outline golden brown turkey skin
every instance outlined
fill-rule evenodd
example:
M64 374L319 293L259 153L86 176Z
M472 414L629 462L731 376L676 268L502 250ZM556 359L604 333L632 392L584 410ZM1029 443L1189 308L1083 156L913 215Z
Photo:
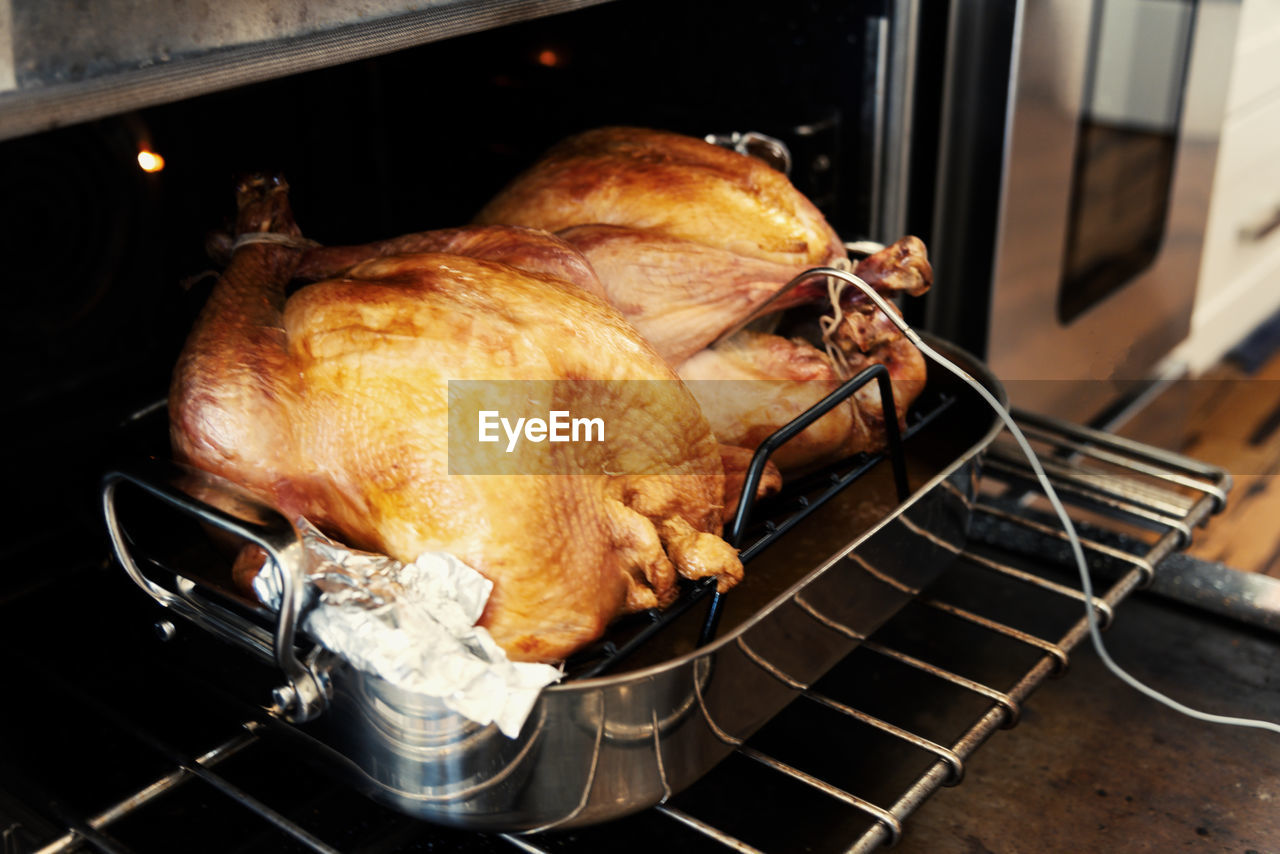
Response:
M448 252L499 262L563 279L612 302L669 365L675 365L713 340L734 319L766 299L793 274L790 268L770 262L748 259L691 241L613 226L587 226L568 229L558 236L536 229L513 226L474 226L409 234L364 245L308 248L302 255L294 276L308 281L338 277L365 261L398 253ZM730 518L739 500L750 450L721 446L721 454L725 467L724 518ZM758 498L777 491L782 480L772 463L758 489ZM605 270L614 292L608 292L583 250L591 250L593 262ZM724 287L726 276L733 276L732 287ZM642 279L653 286L646 291Z
M780 428L809 409L844 383L826 354L802 340L744 330L713 347L702 351L681 365L678 371L698 400L719 441L753 449ZM771 458L782 471L799 470L865 451L881 451L886 441L883 407L878 382L872 381L854 392L853 396L779 448ZM906 408L922 392L925 380L924 358L908 340L900 337L867 353L850 356L851 375L877 363L887 366L900 430L905 428Z
M717 444L694 399L639 335L609 305L561 279L463 255L436 253L378 258L351 268L343 279L308 285L285 301L282 294L303 250L252 243L238 250L194 328L175 372L170 395L171 436L177 457L244 485L291 515L303 515L346 543L410 561L429 549L451 552L490 578L495 588L481 621L514 659L552 661L597 638L611 619L628 610L666 604L675 596L677 576L717 576L725 589L742 576L736 552L719 538L724 477ZM554 405L590 410L618 431L606 446L560 445L533 459L534 474L449 474L449 380L572 380ZM239 230L295 232L282 185L259 182L244 187Z
M604 296L604 290L592 267L580 253L567 246L563 240L547 232L515 226L470 226L409 234L368 244L352 246L326 246L309 249L301 256L295 274L297 278L310 281L339 277L357 264L374 258L395 255L440 252L499 262L530 272L540 273L570 282L597 296Z
M746 448L755 448L777 430L839 387L842 382L825 354L805 342L744 330L713 348L705 349L680 366L679 372L702 407L719 441ZM856 405L842 404L778 449L771 458L783 472L803 468L811 464L869 448L873 439Z
M633 128L604 128L577 135L554 147L483 209L477 220L550 229L583 252L600 278L606 296L686 380L698 380L694 390L721 442L750 449L840 384L841 374L828 356L811 346L775 336L739 335L710 348L724 333L756 314L829 301L826 278L813 279L772 300L779 290L804 270L817 266L841 266L847 257L845 248L818 210L780 174L755 158L677 134ZM895 400L903 414L924 383L924 360L910 358L899 330L856 289L848 287L840 300L844 318L832 340L845 364L862 366L889 356ZM788 443L775 457L782 470L803 468L845 454L882 448L886 440L877 390L862 389L851 407L841 407ZM855 272L882 293L923 294L933 278L922 241L910 235L858 262Z
M798 273L797 267L740 255L723 248L641 229L608 225L588 225L566 228L557 235L583 253L599 277L606 296L671 365L678 365L704 348L732 326L755 311Z
M555 145L537 164L513 181L479 212L476 223L523 225L556 232L574 225L597 224L621 225L723 248L742 256L802 268L826 264L847 256L843 245L817 208L782 175L761 161L694 138L668 132L626 127L609 127L584 132Z

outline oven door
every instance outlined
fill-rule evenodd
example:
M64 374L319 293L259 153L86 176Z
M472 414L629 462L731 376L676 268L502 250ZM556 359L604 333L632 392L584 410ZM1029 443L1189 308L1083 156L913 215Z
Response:
M943 269L979 277L990 274L987 294L965 293L932 308L934 326L984 352L994 371L1004 378L1017 405L1087 420L1144 378L1189 331L1205 224L1239 4L1222 0L1055 0L1051 2L955 4L949 30L948 90L944 122L951 143L945 146L934 248ZM983 139L999 153L975 182L969 157L981 152Z

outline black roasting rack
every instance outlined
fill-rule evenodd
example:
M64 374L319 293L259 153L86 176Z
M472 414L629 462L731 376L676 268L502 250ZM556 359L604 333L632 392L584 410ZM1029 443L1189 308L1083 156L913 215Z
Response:
M650 810L599 827L538 835L477 834L428 825L370 802L320 769L319 760L291 749L288 729L206 675L142 651L155 642L119 630L142 622L119 618L143 604L119 590L115 573L88 573L74 600L49 592L69 633L95 639L64 659L10 638L31 636L20 618L4 626L7 671L33 702L6 704L4 723L12 736L34 728L59 733L59 747L10 738L0 772L0 813L6 853L70 851L526 852L530 854L649 853L658 848L697 852L866 852L900 839L905 819L939 788L961 782L969 758L993 733L1016 724L1030 695L1049 678L1065 672L1071 652L1086 636L1083 601L1062 534L1032 487L1030 472L1010 443L997 440L985 459L972 538L949 571L814 685L804 685L797 700L698 783ZM1081 532L1097 590L1094 604L1105 626L1116 620L1120 604L1161 570L1161 561L1186 544L1190 530L1222 506L1231 479L1215 467L1055 420L1018 413ZM198 632L186 632L170 643L216 644ZM23 792L25 803L14 803L5 792Z
M927 388L907 415L905 431L900 430L888 370L884 365L876 364L865 368L761 443L749 465L734 517L725 526L725 539L737 548L744 566L835 495L882 462L889 461L899 503L909 496L904 444L946 411L956 401L952 394ZM788 484L781 495L770 498L760 521L753 524L757 487L771 457L779 448L846 401L870 382L877 382L884 409L886 448L878 452L861 452L816 474ZM619 621L603 639L572 656L566 664L568 678L590 678L607 672L682 618L701 601L708 603L700 630L699 645L712 641L721 617L723 598L716 591L715 579L684 583L680 598L665 610L652 609Z

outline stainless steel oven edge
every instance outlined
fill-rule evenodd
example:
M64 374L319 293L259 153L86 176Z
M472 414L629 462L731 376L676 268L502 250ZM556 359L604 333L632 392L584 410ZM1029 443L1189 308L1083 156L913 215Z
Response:
M1150 372L1189 331L1239 8L1239 0L1048 0L976 0L950 4L937 194L931 248L940 288L929 308L929 328L977 352L1004 381L1015 405L1080 421L1088 421Z
M609 0L433 0L427 4L408 0L291 0L269 4L240 0L218 3L141 3L134 0L101 0L75 12L47 0L0 0L0 139L4 139L391 52L426 43L592 6Z

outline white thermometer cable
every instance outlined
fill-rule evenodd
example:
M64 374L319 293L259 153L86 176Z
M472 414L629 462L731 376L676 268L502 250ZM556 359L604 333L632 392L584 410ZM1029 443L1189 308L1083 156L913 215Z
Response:
M1119 666L1111 657L1104 645L1093 602L1093 588L1083 548L1071 519L1058 497L1034 451L1010 414L991 392L964 370L928 345L873 288L854 274L833 268L822 268L805 275L822 274L839 279L856 287L874 303L923 354L952 373L976 391L1000 417L1024 454L1045 494L1065 530L1080 576L1089 634L1097 654L1109 670L1128 685L1166 706L1194 719L1212 723L1266 730L1280 734L1280 723L1268 721L1208 713L1191 708L1145 684Z

